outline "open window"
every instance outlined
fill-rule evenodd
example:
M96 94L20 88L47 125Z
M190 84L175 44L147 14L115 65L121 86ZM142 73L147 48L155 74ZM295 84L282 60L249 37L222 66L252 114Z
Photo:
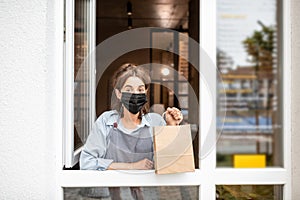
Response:
M95 0L66 0L66 17L65 116L65 168L73 167L77 162L81 147L95 118L110 107L111 89L111 76L120 65L126 62L133 62L139 65L156 63L163 67L156 71L153 64L150 72L153 76L150 99L154 111L159 113L161 108L172 105L181 107L186 121L194 125L194 150L197 169L194 173L173 174L168 176L159 176L151 172L123 173L109 170L100 172L96 171L64 170L61 175L61 186L64 190L66 199L71 190L79 195L81 188L90 188L94 187L105 188L121 187L125 194L130 193L129 187L139 186L149 195L152 190L155 197L162 197L171 191L176 191L176 197L181 198L185 195L197 199L251 198L258 197L269 199L290 199L290 135L290 97L289 20L288 11L290 1L271 0L244 2L237 0L226 1L186 0L131 1L131 16L127 12L127 1L114 2L101 0L95 4ZM91 59L84 63L82 67L75 65L79 60L88 55L97 44L101 44L112 36L127 30L146 26L167 28L152 28L142 37L147 39L147 46L122 53L112 61ZM200 63L200 72L208 66L202 64L203 58L202 49L220 71L219 77L216 70L210 75L213 88L210 94L204 92L205 81L195 66L168 50L181 52L198 58L193 63ZM274 25L272 41L267 44L274 47L268 52L258 43L253 45L248 39L270 25ZM245 169L240 169L238 163L234 161L235 156L264 155L265 168L247 165ZM181 39L179 34L186 34L200 44L197 51L185 51L191 48ZM96 86L95 71L99 63L107 65ZM193 104L189 95L190 91L186 85L190 85L200 102L200 106ZM205 141L209 141L216 147L204 152ZM247 25L248 33L242 36L240 28L251 21L251 25ZM240 59L256 61L247 66ZM219 115L218 109L226 109L226 116ZM77 75L81 68L86 72L77 78ZM182 77L173 74L172 69L179 71ZM207 114L208 103L214 108ZM146 13L152 13L156 16L145 16ZM210 102L211 95L217 99ZM150 48L161 44L161 48ZM211 117L209 123L205 120ZM268 36L262 36L262 40ZM107 48L108 52L113 48ZM224 89L220 89L220 83ZM172 15L177 12L178 16Z

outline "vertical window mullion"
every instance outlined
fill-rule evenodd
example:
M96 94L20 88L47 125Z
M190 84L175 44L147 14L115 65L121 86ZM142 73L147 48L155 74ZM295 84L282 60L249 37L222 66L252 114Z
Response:
M64 74L65 78L64 107L65 128L64 135L64 164L66 168L70 168L77 164L82 147L78 146L81 145L78 140L81 140L84 144L95 118L95 65L93 51L95 47L95 18L95 0L66 0L66 32L65 63Z
M65 94L64 98L65 98L64 102L65 126L65 160L65 167L73 167L74 158L73 153L74 155L74 125L73 127L74 119L74 111L73 113L74 105L74 21L75 23L74 16L74 0L66 0L66 25L65 29L66 33L65 32L66 42L65 51L66 55L65 66Z
M96 76L95 70L95 66L96 62L95 63L96 43L96 1L94 0L90 0L89 5L89 13L90 35L90 53L89 57L90 59L90 63L91 69L89 73L90 73L91 82L90 87L90 107L91 105L90 114L90 122L89 127L91 131L91 129L96 117L96 107L95 102L96 84L96 80L95 76Z
M210 69L205 63L212 62L215 67L216 59L216 0L207 1L203 0L200 0L200 43L200 80L200 98L200 120L201 124L200 139L200 165L201 171L205 174L209 176L206 177L211 177L200 186L200 199L205 200L210 200L216 199L216 195L214 179L214 170L216 166L216 147L215 149L216 141L216 90L216 68ZM206 103L210 100L212 100L212 117L211 124L207 123L203 123L203 119L206 115L205 113ZM211 96L206 92L203 92L204 84L206 84L208 90ZM209 127L203 127L205 126L211 126Z
M283 167L287 170L287 176L286 183L284 186L283 193L284 199L292 199L292 174L292 170L291 143L292 138L291 135L291 95L292 97L291 90L291 49L291 15L290 17L291 9L291 0L286 0L281 2L280 6L282 6L282 10L281 10L283 18L282 21L282 35L283 33L282 40L283 43L282 48L283 60L282 62L284 67L283 74L283 90L282 94L283 102L283 131L284 137L283 135L284 140L283 145L283 157L284 163Z

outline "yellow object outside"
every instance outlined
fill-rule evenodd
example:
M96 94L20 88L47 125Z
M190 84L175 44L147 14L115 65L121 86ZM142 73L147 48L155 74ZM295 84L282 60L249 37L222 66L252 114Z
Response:
M233 156L234 168L265 168L266 166L266 155L262 154L236 154L234 155Z

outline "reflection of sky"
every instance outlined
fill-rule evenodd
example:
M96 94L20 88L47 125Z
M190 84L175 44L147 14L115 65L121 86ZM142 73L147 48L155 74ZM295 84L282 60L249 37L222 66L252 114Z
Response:
M254 117L245 117L233 116L229 116L231 117L226 117L225 120L221 117L217 117L217 127L221 129L223 124L223 130L233 130L237 131L238 130L242 131L261 130L268 130L272 129L272 121L270 117L264 117L260 116L258 119L258 123L256 123L256 118ZM224 126L223 123L223 119L224 121Z
M243 46L242 41L246 39L246 37L251 36L254 30L260 30L261 28L257 22L259 20L267 26L276 24L276 0L217 0L217 47L221 50L226 52L229 56L233 58L234 66L240 65L245 66L250 65L250 63L246 61L247 55Z

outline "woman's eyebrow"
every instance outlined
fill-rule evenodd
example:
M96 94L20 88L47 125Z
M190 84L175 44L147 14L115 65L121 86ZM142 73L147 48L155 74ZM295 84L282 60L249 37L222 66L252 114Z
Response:
M125 85L124 88L128 87L133 88L131 85Z

